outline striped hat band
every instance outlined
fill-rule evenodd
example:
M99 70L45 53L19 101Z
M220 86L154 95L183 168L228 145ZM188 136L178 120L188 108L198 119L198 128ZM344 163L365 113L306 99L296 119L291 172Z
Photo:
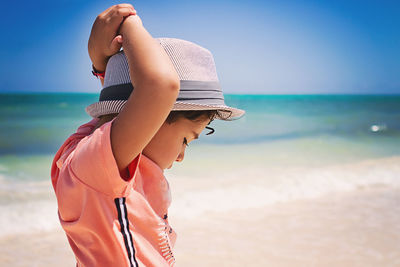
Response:
M198 45L188 41L174 38L155 38L165 50L177 72L180 79L180 90L177 98L172 110L218 110L219 112L216 118L224 120L231 120L240 118L246 111L225 105L224 96L218 78L213 57L210 51ZM120 112L134 89L130 78L129 65L123 49L110 58L107 64L103 88L99 97L99 101L86 107L86 112L93 117Z
M175 101L191 101L192 103L205 104L221 105L225 105L222 91L219 88L219 83L215 81L198 81L180 80L180 89L178 97ZM124 84L120 84L107 87L102 89L100 94L99 101L116 100L127 100L134 89L132 83L128 83Z

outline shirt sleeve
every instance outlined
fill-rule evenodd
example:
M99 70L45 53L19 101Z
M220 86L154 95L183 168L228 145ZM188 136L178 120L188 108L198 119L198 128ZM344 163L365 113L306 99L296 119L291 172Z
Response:
M71 159L70 166L74 176L83 183L95 190L113 197L123 197L128 195L134 181L139 168L139 164L141 159L141 154L140 152L136 158L134 158L125 171L120 173L112 151L110 133L112 123L114 119L105 123L94 131L93 133L83 138L78 144Z

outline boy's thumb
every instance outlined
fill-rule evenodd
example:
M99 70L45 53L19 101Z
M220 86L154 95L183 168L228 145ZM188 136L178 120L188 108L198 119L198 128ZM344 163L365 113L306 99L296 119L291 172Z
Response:
M114 50L119 50L121 48L123 40L121 35L118 35L112 40L111 45L111 49Z
M122 36L120 35L118 35L114 38L116 38L118 43L122 44L123 42Z

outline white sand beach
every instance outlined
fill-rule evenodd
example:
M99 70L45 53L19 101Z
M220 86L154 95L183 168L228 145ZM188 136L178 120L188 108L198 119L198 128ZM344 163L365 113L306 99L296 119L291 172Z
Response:
M335 165L315 167L269 168L268 176L278 175L277 180L296 181L287 179L292 175L305 178L304 183L287 183L277 187L253 175L248 177L232 176L221 178L211 176L203 179L188 179L184 176L172 173L168 174L173 198L173 203L170 210L170 223L178 234L177 242L175 248L176 266L348 266L400 266L400 188L389 179L400 178L400 157L389 157ZM61 229L58 227L52 230L38 230L33 233L3 234L0 240L0 266L74 266L75 262L65 236ZM360 182L354 183L353 187L334 187L330 185L329 176L343 184L348 179L360 176ZM325 176L325 183L314 184L314 188L310 188L313 184L307 183L305 179L313 179L314 175ZM285 194L278 194L281 186L294 189ZM380 183L369 180L373 175ZM319 189L318 195L308 193ZM362 184L363 179L369 183Z

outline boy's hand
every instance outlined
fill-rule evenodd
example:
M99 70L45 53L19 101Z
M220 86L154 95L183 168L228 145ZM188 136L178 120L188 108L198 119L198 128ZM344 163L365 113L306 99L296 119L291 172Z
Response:
M119 51L122 45L122 36L118 32L121 24L127 16L136 15L136 11L131 4L118 4L108 8L97 16L92 28L88 43L88 47L89 55L95 68L99 71L104 71L106 67L109 57L110 57Z

